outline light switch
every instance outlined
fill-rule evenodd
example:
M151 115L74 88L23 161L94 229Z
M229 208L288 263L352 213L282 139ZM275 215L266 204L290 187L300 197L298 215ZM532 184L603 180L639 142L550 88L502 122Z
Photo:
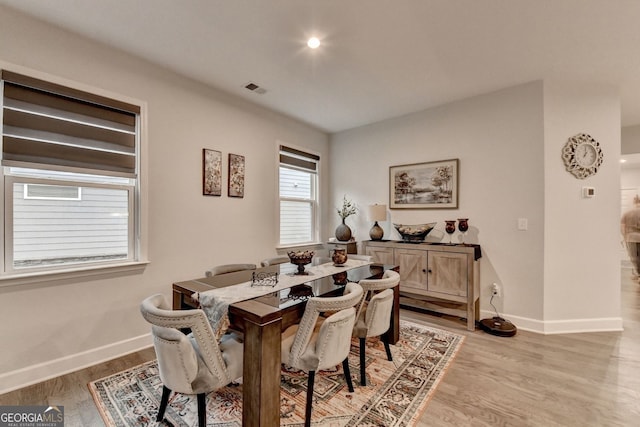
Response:
M528 219L526 218L518 218L518 230L526 231L528 228Z

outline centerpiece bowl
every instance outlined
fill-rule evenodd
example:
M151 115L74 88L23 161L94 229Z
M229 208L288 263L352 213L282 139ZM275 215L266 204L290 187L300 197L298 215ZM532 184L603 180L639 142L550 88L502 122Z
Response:
M399 233L401 235L404 242L415 243L419 243L423 242L426 237L429 233L435 226L438 223L434 222L432 223L421 224L411 225L397 224L395 223L393 224L395 228Z
M298 271L293 274L300 275L304 275L309 274L305 270L305 265L310 264L314 255L314 251L291 251L287 253L291 263L298 266Z

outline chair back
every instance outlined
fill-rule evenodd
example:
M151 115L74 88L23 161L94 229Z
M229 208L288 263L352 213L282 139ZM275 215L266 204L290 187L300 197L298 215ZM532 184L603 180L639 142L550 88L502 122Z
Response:
M221 347L216 340L214 334L205 314L201 309L181 310L171 310L163 295L157 294L144 299L140 307L142 316L151 324L160 375L163 384L171 390L186 394L198 394L225 386L242 375L242 347L229 346L230 352L225 355L227 362L223 358ZM190 328L192 333L187 336L179 329Z
M268 258L261 261L261 267L265 267L273 265L281 264L289 262L290 260L288 256L276 256L278 257Z
M373 258L373 257L369 255L355 254L348 254L348 259L356 260L360 260L370 262L372 262Z
M254 264L223 264L225 265L220 265L213 267L205 272L205 276L208 277L229 273L240 271L250 270L254 270L258 267Z
M350 348L351 336L355 322L356 311L355 307L362 298L363 291L361 286L356 283L347 283L342 296L334 297L313 297L308 300L304 313L299 325L292 345L287 358L287 364L298 369L311 370L321 370L337 365L347 358ZM308 349L321 312L336 312L324 320L313 344L314 348Z
M393 306L393 292L391 289L387 289L377 294L376 294L368 301L364 318L364 322L366 329L366 336L379 336L386 332L390 326L390 322Z
M356 328L354 330L354 335L361 337L369 337L382 335L389 329L391 316L393 309L393 287L398 286L400 279L399 274L392 270L386 270L381 279L364 279L359 282L363 289L365 294L359 306Z

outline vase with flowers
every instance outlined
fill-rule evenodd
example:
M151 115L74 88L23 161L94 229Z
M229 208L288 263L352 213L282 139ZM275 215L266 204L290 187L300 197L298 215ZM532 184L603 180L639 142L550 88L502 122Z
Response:
M355 205L352 201L347 199L346 194L343 198L342 208L337 208L337 212L343 222L336 228L335 235L338 241L347 241L351 240L352 232L348 225L345 224L345 219L351 215L356 214L357 209Z

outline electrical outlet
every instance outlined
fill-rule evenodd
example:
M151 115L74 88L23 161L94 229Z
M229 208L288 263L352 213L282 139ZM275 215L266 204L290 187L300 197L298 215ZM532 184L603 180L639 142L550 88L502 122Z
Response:
M492 296L501 297L501 294L499 285L497 283L493 283L491 289Z

